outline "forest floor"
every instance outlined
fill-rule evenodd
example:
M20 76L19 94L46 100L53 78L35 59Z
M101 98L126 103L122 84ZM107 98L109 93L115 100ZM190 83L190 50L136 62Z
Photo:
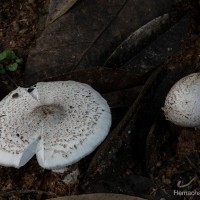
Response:
M200 191L200 171L199 173L200 159L199 155L200 149L200 132L189 129L183 129L167 123L162 117L158 119L152 124L151 133L148 139L147 148L152 154L147 154L146 161L146 171L140 168L141 164L133 164L131 160L128 164L131 168L125 172L129 175L136 175L145 177L170 190L176 189L181 191L192 190ZM8 72L0 76L0 81L4 83L5 88L5 93L13 89L18 85L24 86L24 70L29 51L35 46L36 40L45 28L45 22L48 11L49 0L21 0L17 1L11 0L2 0L0 3L0 51L7 49L12 49L18 57L23 58L24 62L15 72ZM38 164L35 157L24 166L19 169L0 167L0 197L11 200L26 199L44 199L81 193L85 190L79 184L67 186L62 180L67 174L61 174L42 169ZM197 20L193 19L191 31L186 40L182 42L181 48L166 64L169 69L178 66L184 62L190 64L192 59L198 64L200 59L200 23L198 18L199 14L197 10L193 9L194 16L197 16ZM86 169L91 158L90 156L83 161L82 171ZM127 107L120 114L120 120L128 109ZM116 120L115 125L120 121L116 116ZM156 191L151 191L150 197ZM192 196L187 199L196 199ZM160 132L164 133L161 137ZM137 195L144 197L145 195Z

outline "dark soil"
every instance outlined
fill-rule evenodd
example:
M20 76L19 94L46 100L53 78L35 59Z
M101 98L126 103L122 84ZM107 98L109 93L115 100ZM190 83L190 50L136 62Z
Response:
M81 161L80 169L81 173L80 178L80 184L72 185L66 185L62 180L65 174L61 174L42 169L38 164L36 159L32 158L25 166L19 169L0 167L0 198L12 200L25 199L44 199L75 194L99 192L113 192L141 196L145 198L152 199L156 196L156 192L163 189L161 193L157 194L156 198L160 199L164 191L171 191L175 190L186 191L200 191L200 172L199 168L200 164L200 159L199 155L200 149L200 132L196 130L177 127L167 122L161 113L151 125L151 129L147 138L145 159L134 159L133 155L139 152L132 152L130 138L126 135L122 135L120 139L123 144L115 147L116 152L113 153L116 157L104 163L105 169L102 169L102 163L96 170L97 174L93 177L88 177L88 168L95 153ZM34 47L36 40L40 35L45 26L45 21L48 9L49 0L21 0L17 1L11 0L1 0L0 5L0 50L11 49L15 51L18 56L24 58L24 64L15 72L10 72L0 76L1 97L5 96L9 91L13 89L18 85L24 86L24 70L27 57L30 49ZM192 12L192 18L191 31L183 42L178 52L168 59L165 63L164 69L172 70L177 69L184 64L188 66L194 63L199 71L200 51L200 17L198 0L186 5ZM118 124L124 115L130 109L130 101L116 108L112 108L113 118L113 125L112 130ZM115 101L108 94L107 96L111 103ZM195 195L184 199L198 199ZM140 183L140 188L136 188L137 183ZM136 98L134 94L131 100ZM121 160L127 160L123 164ZM117 94L128 94L126 92ZM116 177L108 179L109 176ZM144 80L140 83L144 85ZM109 166L109 170L105 167ZM112 95L117 95L113 92Z
M0 13L0 29L1 49L13 49L16 53L22 57L26 57L28 53L30 48L35 44L35 40L43 29L42 25L44 21L44 17L47 12L47 6L48 1L36 0L21 0L17 1L11 0L2 0L0 3L1 12Z
M15 50L14 51L17 55L19 57L24 59L24 64L14 73L8 73L8 75L3 76L1 76L1 80L8 82L10 86L14 87L16 84L21 86L24 84L23 73L24 67L27 57L29 51L35 44L36 39L40 34L44 28L45 20L48 9L48 5L49 1L48 0L44 1L40 0L21 0L17 1L11 0L6 1L2 0L0 3L0 41L1 39L0 47L0 51L7 49ZM8 76L9 75L13 80L12 82ZM17 82L14 84L13 81Z

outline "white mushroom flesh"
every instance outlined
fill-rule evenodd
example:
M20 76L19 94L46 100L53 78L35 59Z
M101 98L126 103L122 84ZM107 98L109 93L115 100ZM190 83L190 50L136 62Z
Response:
M0 102L0 164L8 166L10 165L15 167L19 166L23 166L35 153L39 139L38 128L37 124L30 123L31 120L29 114L38 106L38 101L32 98L32 96L23 88L20 87L13 91Z

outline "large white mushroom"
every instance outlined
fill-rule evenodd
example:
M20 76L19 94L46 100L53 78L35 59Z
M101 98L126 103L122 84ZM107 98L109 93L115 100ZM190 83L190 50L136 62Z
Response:
M199 128L200 126L200 73L194 73L180 79L177 83L174 84L174 85L170 90L166 98L164 108L163 108L166 118L170 121L177 125L184 127L190 127Z
M6 96L0 103L0 165L6 166L10 166L18 168L24 165L36 154L39 165L47 169L61 169L78 161L95 150L98 145L104 140L108 133L111 125L111 116L110 109L105 99L96 91L87 84L71 81L59 81L57 82L40 82L28 89L19 87Z

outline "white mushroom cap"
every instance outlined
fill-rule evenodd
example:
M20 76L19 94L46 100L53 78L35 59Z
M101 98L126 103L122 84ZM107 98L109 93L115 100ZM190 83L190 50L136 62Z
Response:
M42 82L38 83L33 87L33 91L20 87L13 91L0 102L0 164L6 166L20 167L27 163L30 158L35 154L39 163L43 168L50 169L58 169L72 164L78 161L96 149L97 146L104 140L108 133L111 125L111 116L110 109L105 99L97 92L88 85L72 81L59 81L57 82Z
M177 125L184 127L200 127L200 73L193 73L181 79L172 87L167 96L165 102L164 108L163 108L166 118L170 121Z

